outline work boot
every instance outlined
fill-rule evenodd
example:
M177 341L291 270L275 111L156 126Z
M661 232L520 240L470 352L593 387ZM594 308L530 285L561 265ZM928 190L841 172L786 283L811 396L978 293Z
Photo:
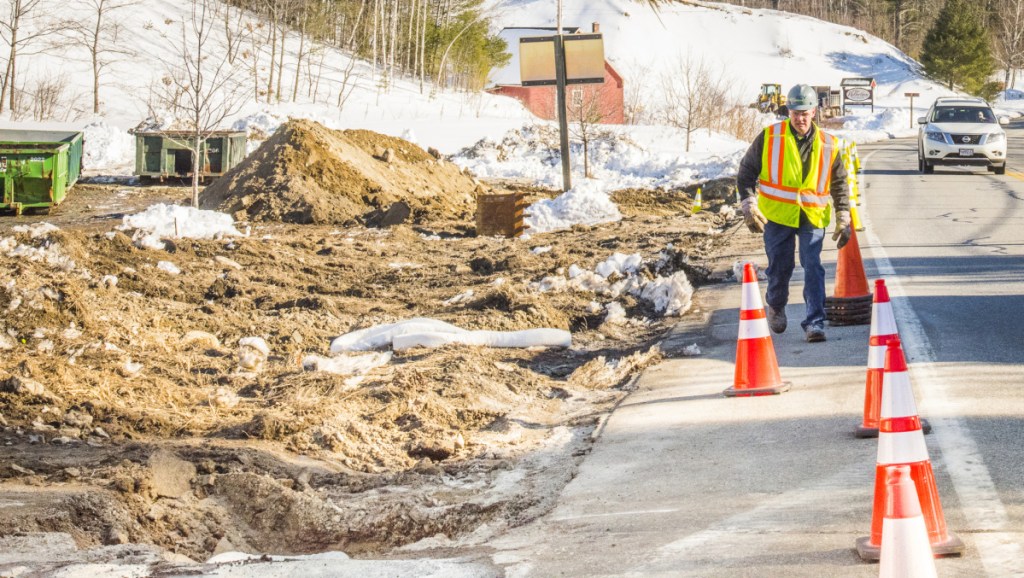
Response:
M767 319L770 329L775 333L784 333L787 327L787 320L784 307L777 309L768 304L767 311Z
M805 337L807 342L811 343L818 342L822 342L826 340L826 336L822 324L813 324L807 326L805 329Z

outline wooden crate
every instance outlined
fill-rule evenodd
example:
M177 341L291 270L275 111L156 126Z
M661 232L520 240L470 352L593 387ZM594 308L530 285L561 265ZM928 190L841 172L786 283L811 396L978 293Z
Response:
M493 236L516 237L523 235L527 226L524 223L526 203L523 192L516 193L490 194L477 194L476 199L477 204L476 217L476 231L478 236Z

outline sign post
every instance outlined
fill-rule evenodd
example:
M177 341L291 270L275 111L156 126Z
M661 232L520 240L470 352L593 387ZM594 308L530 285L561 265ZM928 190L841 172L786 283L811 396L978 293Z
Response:
M909 97L910 101L910 124L909 128L913 129L914 125L914 112L913 101L914 97L920 96L919 93L911 92L907 92L904 96Z
M600 33L564 35L560 33L552 36L520 37L520 70L522 87L532 86L553 85L555 89L560 133L560 143L563 180L563 192L571 189L571 168L569 150L568 116L566 102L566 85L604 83L604 62L603 37Z
M874 111L874 90L876 86L875 79L868 77L854 77L842 79L840 84L843 95L843 115L848 114L848 107L853 106L870 106L872 114Z
M560 138L560 151L563 180L563 192L571 189L571 175L570 152L566 103L566 68L564 38L560 31L554 38L555 61L556 71L556 100L558 111Z

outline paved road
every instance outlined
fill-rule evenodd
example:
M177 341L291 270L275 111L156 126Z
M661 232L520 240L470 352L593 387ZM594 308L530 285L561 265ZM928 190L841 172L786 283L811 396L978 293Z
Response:
M829 328L826 344L804 344L798 327L773 338L783 377L793 382L792 391L775 397L728 399L719 394L732 383L740 285L722 285L702 292L700 304L706 318L679 327L672 339L677 344L698 343L702 356L668 361L642 375L639 388L607 419L594 450L551 514L496 541L492 560L514 576L725 576L877 577L878 565L862 563L854 550L855 539L869 533L876 441L854 439L852 430L861 420L868 326ZM927 442L949 528L967 543L963 557L937 560L939 576L1024 576L1023 398L1024 248L1024 175L938 169L934 176L917 174L914 142L901 140L861 148L866 160L864 218L869 228L860 239L868 277L887 279L909 360L920 412L935 427ZM1011 173L1024 168L1023 130L1013 129ZM789 319L799 319L802 304L790 303Z

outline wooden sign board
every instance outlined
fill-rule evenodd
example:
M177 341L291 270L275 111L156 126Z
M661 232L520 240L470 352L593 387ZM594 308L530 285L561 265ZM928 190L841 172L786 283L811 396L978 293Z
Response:
M562 36L565 52L566 84L600 83L604 81L604 61L603 38L601 34L575 34ZM544 36L520 38L520 70L522 86L557 85L555 54L555 36Z

